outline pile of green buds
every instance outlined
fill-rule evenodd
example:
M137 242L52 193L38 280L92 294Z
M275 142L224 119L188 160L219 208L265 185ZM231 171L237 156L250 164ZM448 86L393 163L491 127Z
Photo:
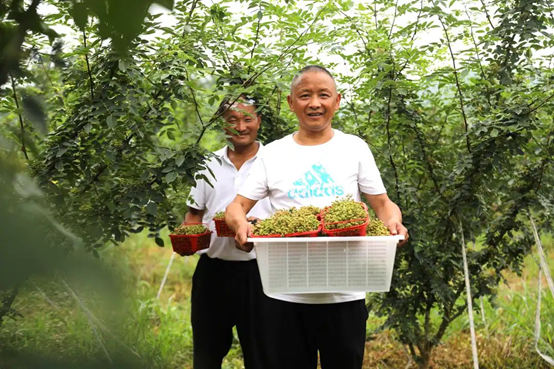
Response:
M370 220L366 228L366 235L369 236L388 236L391 234L390 233L389 229L385 226L383 222L377 218Z
M320 212L319 208L312 206L298 208L293 208L286 210L279 210L273 214L270 218L258 221L253 230L253 234L258 236L277 235L285 236L294 233L299 233L319 230L320 222L317 217Z
M360 225L364 223L368 216L367 212L361 203L354 201L350 195L345 198L333 201L331 205L324 210L323 217L323 221L326 229L340 229ZM357 220L355 221L350 221L351 220Z
M225 218L225 211L219 211L221 212L217 212L213 217L213 219L222 220L226 219Z
M198 224L183 224L177 227L176 227L172 233L174 235L193 235L206 233L208 230L204 225Z

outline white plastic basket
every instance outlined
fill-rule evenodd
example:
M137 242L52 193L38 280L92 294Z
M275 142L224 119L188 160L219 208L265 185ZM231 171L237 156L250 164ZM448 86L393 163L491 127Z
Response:
M254 243L257 255L257 259L263 287L264 293L305 293L350 292L384 292L389 291L390 287L397 244L404 236L364 236L362 237L325 237L303 238L249 238L248 241Z

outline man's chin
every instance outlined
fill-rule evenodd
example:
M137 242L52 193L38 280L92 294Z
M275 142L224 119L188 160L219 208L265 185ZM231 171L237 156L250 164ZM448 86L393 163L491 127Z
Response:
M248 146L254 143L256 141L254 140L244 140L238 139L240 140L232 139L228 141L230 141L235 147L241 147Z
M301 129L302 128L307 131L316 133L317 132L321 132L326 130L330 128L332 124L328 123L317 123L314 122L310 123L305 123L301 125Z

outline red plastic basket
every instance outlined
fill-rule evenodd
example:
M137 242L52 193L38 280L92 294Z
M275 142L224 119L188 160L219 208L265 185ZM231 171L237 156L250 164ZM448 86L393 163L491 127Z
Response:
M318 237L322 230L322 226L320 225L317 230L314 231L300 232L288 234L287 234L283 237Z
M182 256L187 256L192 255L198 251L204 249L208 248L210 245L211 233L213 232L208 230L207 232L201 234L189 235L169 235L172 245L174 252L175 252ZM203 224L207 229L207 225L203 223L185 223L190 225L199 224Z
M218 237L235 237L235 234L226 223L225 219L212 219L215 223L216 230Z
M337 222L325 223L325 217L326 207L322 212L322 216L323 232L326 236L331 237L338 237L361 236L366 236L367 232L366 228L369 222L369 216L367 212L367 206L362 202L358 203L363 207L367 215L363 218L356 219ZM363 223L359 225L343 228L331 229L326 228L331 224L338 224L354 222L356 221L363 221Z

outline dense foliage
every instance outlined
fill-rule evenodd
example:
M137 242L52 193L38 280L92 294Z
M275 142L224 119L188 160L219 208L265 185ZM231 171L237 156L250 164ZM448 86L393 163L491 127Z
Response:
M163 24L169 18L147 13L152 1L108 1L109 8L95 8L98 2L44 1L49 11L39 9L39 0L28 2L13 0L0 5L0 118L1 159L25 163L45 194L50 213L94 251L109 241L120 243L131 233L145 230L163 246L159 231L166 226L174 227L182 218L187 192L212 149L222 144L224 124L216 110L224 95L236 99L241 92L258 96L263 119L262 138L266 143L294 130L295 120L286 107L288 85L295 71L308 63L321 63L335 72L343 98L335 126L366 139L374 153L392 199L401 207L412 240L398 254L391 293L371 296L371 308L387 318L386 326L394 328L422 367L427 365L431 351L440 341L450 323L465 311L460 235L473 242L468 254L473 298L494 294L505 269L519 270L522 258L532 247L526 214L533 212L548 231L553 208L553 131L552 46L553 6L549 0L458 1L424 0L356 2L350 1L310 2L220 1L209 4L201 1L157 2L171 9L175 24ZM439 311L443 322L432 327L430 312ZM66 37L51 30L61 24L69 25ZM65 237L57 245L71 250L73 241Z

